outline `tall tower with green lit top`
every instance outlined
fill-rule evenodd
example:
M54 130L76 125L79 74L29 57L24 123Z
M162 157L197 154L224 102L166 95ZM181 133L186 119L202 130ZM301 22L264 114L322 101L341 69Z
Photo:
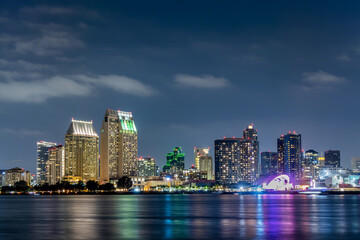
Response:
M167 161L163 169L164 172L172 173L176 173L180 171L184 170L185 166L184 164L185 158L185 153L182 153L182 151L181 147L175 147L173 150L173 152L168 153L166 156Z
M136 176L137 172L138 142L137 131L132 113L118 110L107 109L104 118L100 133L100 179L102 184L119 178L123 176Z

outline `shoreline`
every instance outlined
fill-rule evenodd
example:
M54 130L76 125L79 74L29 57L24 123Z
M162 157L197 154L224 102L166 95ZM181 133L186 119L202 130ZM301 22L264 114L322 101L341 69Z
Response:
M360 195L360 191L352 191L330 190L328 191L324 191L320 193L309 193L305 194L298 191L285 191L263 192L72 192L66 193L60 192L55 192L49 193L51 192L25 193L6 193L0 194L0 196L50 196L55 195L59 196L63 195L64 196L69 195L73 196L78 195L299 195L356 195Z

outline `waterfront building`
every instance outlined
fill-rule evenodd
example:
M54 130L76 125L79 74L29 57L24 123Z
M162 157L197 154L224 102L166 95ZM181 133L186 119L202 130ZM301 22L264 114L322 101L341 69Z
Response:
M185 169L185 153L182 153L182 151L181 147L175 147L172 152L168 153L166 156L166 163L164 167L163 165L163 172L170 173L177 173Z
M142 177L152 176L156 176L156 164L155 159L150 157L144 158L140 157L138 160L137 171L137 176Z
M16 167L11 169L10 169L5 172L5 185L3 186L15 186L15 183L21 181L25 181L29 186L31 182L31 174L29 171L25 171L25 170L21 168Z
M305 154L303 164L303 178L308 180L311 179L318 179L319 169L319 163L318 159L319 157L319 153L311 149L311 150L306 151Z
M278 146L279 168L279 172L288 175L292 177L301 178L302 174L302 157L301 138L301 134L293 133L289 132L288 134L281 136L278 140Z
M325 151L325 166L341 167L340 160L340 151L338 150L327 150L329 151Z
M324 166L319 168L319 179L321 180L325 180L326 177L333 177L335 175L342 175L351 173L346 169L341 167L340 167Z
M194 160L196 169L200 169L200 164L199 160L200 156L209 156L209 154L210 148L200 148L194 147Z
M360 172L360 157L352 157L351 160L351 167L353 172L358 173Z
M66 133L65 138L65 176L64 180L72 181L76 181L81 180L85 182L91 180L98 181L99 171L99 137L94 128L92 121L84 121L76 120L72 119L70 126Z
M199 166L198 170L201 172L206 172L207 174L207 180L214 180L213 173L213 158L211 156L205 155L201 155L203 156L199 156Z
M278 172L278 156L277 152L273 152L267 151L269 152L262 152L261 155L261 175L263 176L267 176L276 175Z
M237 138L227 138L215 140L215 179L218 184L227 185L232 184L236 184L240 182L247 183L253 183L256 179L256 167L255 158L256 151L254 143L252 139Z
M3 186L5 186L5 175L7 170L5 169L1 169L0 172L0 187Z
M283 174L284 172L284 137L286 136L282 135L277 140L277 155L278 159L277 174Z
M62 179L65 175L65 147L61 145L57 145L49 150L49 159L47 163L46 164L47 173L46 182L51 185L53 185L57 183L62 181Z
M193 168L186 169L177 174L178 175L172 178L172 179L184 181L202 180L207 180L208 175L207 172L208 171L201 171L195 168L196 167L191 167Z
M251 124L247 126L247 127L243 132L243 138L247 140L251 140L251 151L254 151L250 154L253 155L255 163L255 170L256 178L258 179L260 175L261 169L261 167L259 159L259 150L258 131L254 128L254 124Z
M324 156L320 156L319 158L318 156L318 162L319 168L321 166L325 166L325 157Z
M158 166L156 166L156 175L154 176L160 176L160 167Z
M100 135L100 179L101 183L104 183L118 179L124 176L136 176L137 172L138 144L138 138L137 129L131 112L126 112L118 110L107 109L103 121L101 128Z
M46 181L47 171L46 167L49 159L49 150L58 144L52 142L40 141L41 142L37 142L37 168L36 170L37 184L43 185Z

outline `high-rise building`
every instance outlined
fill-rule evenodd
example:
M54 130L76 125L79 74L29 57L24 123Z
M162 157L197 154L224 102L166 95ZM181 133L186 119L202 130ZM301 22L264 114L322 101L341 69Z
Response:
M199 157L199 166L198 170L201 172L207 172L207 180L212 180L214 179L213 174L213 158L211 156L207 155L202 155L200 156Z
M67 180L74 181L80 180L85 181L93 180L97 181L99 174L99 139L98 135L95 130L92 121L84 121L76 120L72 119L70 126L66 133L65 138L65 176Z
M248 139L240 138L223 138L225 139L215 140L215 179L217 183L225 185L231 184L235 184L241 182L247 183L251 183L256 180L255 163L255 156L256 150L252 140Z
M306 179L317 179L319 174L319 160L318 162L319 157L319 153L311 149L305 152L305 155L303 163L303 177Z
M37 168L36 170L37 184L43 185L46 181L47 172L46 165L49 159L49 150L58 144L51 142L39 141L41 142L37 142Z
M181 147L175 147L172 152L168 153L166 156L166 163L164 167L163 165L163 172L172 173L177 173L185 169L185 163L184 165L185 157L185 153L182 153L182 151Z
M270 152L262 152L261 155L261 175L266 176L276 175L278 172L278 156L277 152L272 152L268 151Z
M319 166L325 166L325 157L321 156L318 157L318 162Z
M259 158L259 149L258 132L255 128L254 130L254 124L250 124L243 132L243 138L246 140L251 140L251 151L253 151L251 154L254 159L255 163L255 170L256 178L258 178L260 174L261 168Z
M338 150L327 150L329 151L325 151L325 165L328 166L339 167L341 166L340 161L340 151Z
M132 113L118 110L107 109L102 124L100 134L100 177L101 183L105 183L111 180L115 180L124 176L136 176L137 172L138 144L138 138L137 131Z
M351 160L351 167L353 172L358 173L360 172L360 157L352 157Z
M31 173L28 171L24 171L26 170L16 167L11 169L10 169L5 172L5 185L3 186L15 186L15 183L21 181L25 181L29 186L31 182Z
M278 159L277 174L283 174L284 172L284 137L286 136L282 135L277 140L277 155Z
M195 168L199 170L200 169L200 165L199 160L200 156L208 156L209 154L210 148L200 148L194 147L194 154Z
M53 185L61 181L65 174L65 150L64 146L60 145L54 147L49 150L49 159L46 165L47 173L46 182L51 185Z
M1 169L0 172L0 187L5 186L5 179L6 181L5 176L7 170L5 169Z
M137 172L137 176L143 177L150 176L156 176L156 164L155 159L150 157L144 158L140 157L138 160Z
M283 173L294 177L299 178L302 176L302 157L301 138L301 134L293 133L289 132L288 134L281 136L278 140L278 151L279 169L279 173Z

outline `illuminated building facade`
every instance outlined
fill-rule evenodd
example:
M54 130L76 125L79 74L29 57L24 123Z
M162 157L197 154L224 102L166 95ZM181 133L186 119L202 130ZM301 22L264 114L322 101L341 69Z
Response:
M93 180L97 181L99 174L99 139L98 135L95 130L92 121L81 121L72 119L70 126L65 136L65 174L66 180L72 181L70 179L86 181Z
M338 150L327 150L329 151L325 151L325 165L327 166L338 167L342 166L340 164L340 151Z
M0 172L0 187L3 186L5 186L5 175L7 170L5 169L1 169Z
M200 168L200 164L199 160L200 156L208 156L209 154L210 148L200 148L194 147L194 154L195 168L199 170Z
M289 132L288 134L281 136L278 140L278 149L279 167L279 171L290 176L298 178L302 178L302 155L301 134L293 133Z
M138 162L137 171L138 171L137 176L142 177L152 176L156 176L156 164L155 159L150 157L144 158L140 157L142 158L139 158L137 164Z
M182 153L182 151L181 147L175 147L172 152L168 153L166 156L166 163L164 167L163 165L163 172L172 173L177 173L185 169L185 163L184 165L185 157L185 153Z
M49 150L49 159L46 165L47 173L46 182L51 185L53 185L61 181L65 174L65 147L61 145L59 145L54 147Z
M207 180L214 180L213 173L213 158L211 156L205 155L201 155L203 156L199 156L199 166L198 170L201 172L207 172Z
M3 186L15 186L15 183L21 181L25 181L29 186L31 182L31 173L28 171L24 171L26 170L16 167L11 169L10 169L5 172L5 185Z
M278 156L277 152L262 152L261 155L261 175L263 176L267 176L276 175L278 172Z
M254 168L255 170L256 178L258 178L260 174L261 170L261 167L259 159L259 150L258 131L254 128L254 124L251 124L247 126L247 127L243 132L243 138L246 140L251 140L251 148L248 150L252 151L252 152L249 157L254 158L255 164Z
M277 153L278 159L277 174L283 174L284 172L284 135L281 135L281 137L277 139Z
M318 159L319 157L319 153L311 149L311 150L306 151L305 154L303 164L303 178L308 179L317 179L319 174L319 163Z
M107 109L102 124L100 134L100 179L101 183L105 183L111 180L115 180L124 176L136 176L137 172L138 144L138 136L137 131L132 113L118 110Z
M46 181L47 171L47 163L49 159L49 150L58 144L51 142L39 141L41 142L37 142L37 168L36 170L37 184L43 185Z
M241 182L247 183L251 183L256 180L255 163L255 150L254 146L253 141L249 139L239 138L223 138L225 139L215 140L215 179L218 184L226 185L231 184L235 184Z
M351 160L351 168L353 172L358 173L360 172L360 157L352 157Z

